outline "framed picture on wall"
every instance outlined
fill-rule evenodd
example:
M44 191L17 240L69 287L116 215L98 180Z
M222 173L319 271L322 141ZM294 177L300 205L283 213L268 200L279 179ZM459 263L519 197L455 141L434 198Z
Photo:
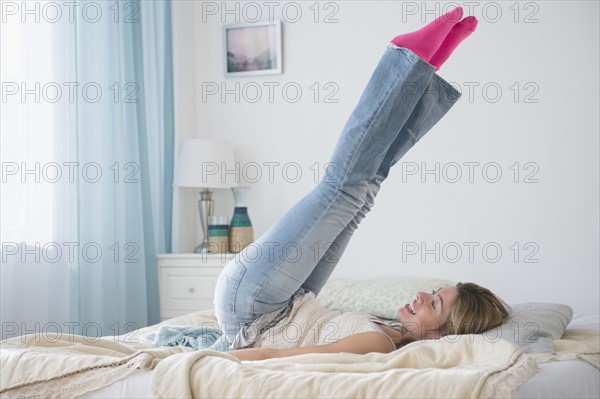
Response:
M282 53L281 30L281 21L277 20L272 22L265 22L223 25L225 76L229 77L240 76L282 74Z

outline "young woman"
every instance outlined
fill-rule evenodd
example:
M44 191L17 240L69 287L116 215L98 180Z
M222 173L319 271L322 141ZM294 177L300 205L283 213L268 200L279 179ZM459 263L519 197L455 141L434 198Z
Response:
M471 283L442 288L432 293L418 292L413 302L398 310L398 324L389 326L367 314L333 312L317 304L315 299L336 265L357 226L374 203L374 199L390 169L415 143L441 119L460 97L460 93L435 73L447 59L459 43L475 30L478 21L473 17L463 18L460 6L418 31L394 38L376 68L357 106L346 123L325 176L315 189L297 203L272 227L226 266L217 283L214 300L217 318L231 349L230 353L242 360L254 360L310 353L347 352L362 354L370 352L389 352L408 342L451 334L479 333L498 325L510 314L508 307L487 289Z

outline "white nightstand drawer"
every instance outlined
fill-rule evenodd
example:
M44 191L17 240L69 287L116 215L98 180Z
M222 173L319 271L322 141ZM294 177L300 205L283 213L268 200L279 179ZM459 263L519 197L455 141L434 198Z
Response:
M179 310L178 314L185 310L190 311L194 311L208 309L212 308L212 303L214 292L214 288L221 268L204 268L197 270L191 270L188 268L169 267L160 269L160 278L164 288L164 292L161 292L161 307L166 311L170 310L173 311Z
M162 320L201 310L212 309L213 305L214 288L219 275L223 268L234 255L223 255L174 254L157 256L159 276L160 310L160 315Z

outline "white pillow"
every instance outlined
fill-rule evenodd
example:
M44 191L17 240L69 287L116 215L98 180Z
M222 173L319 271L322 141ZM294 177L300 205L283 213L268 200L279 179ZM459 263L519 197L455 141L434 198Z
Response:
M512 310L511 314L501 326L494 328L483 333L485 337L493 341L499 338L506 340L513 343L527 353L546 352L554 352L553 340L561 337L572 318L573 312L572 308L564 304L546 303L525 303L521 304L511 305Z
M407 277L384 277L365 280L341 279L333 279L329 280L317 297L318 303L330 309L345 312L362 312L386 319L397 319L397 311L407 303L412 303L418 291L430 292L446 286L454 286L455 283L444 279L406 276Z

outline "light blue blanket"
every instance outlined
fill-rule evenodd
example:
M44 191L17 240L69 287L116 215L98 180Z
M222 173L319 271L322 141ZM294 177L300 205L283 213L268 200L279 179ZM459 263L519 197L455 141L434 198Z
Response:
M221 331L213 326L192 327L190 326L161 326L159 330L155 333L151 333L141 336L141 340L150 347L171 346L183 346L193 348L197 350L204 349L209 349L217 351L225 352L229 350L230 343L225 340Z

